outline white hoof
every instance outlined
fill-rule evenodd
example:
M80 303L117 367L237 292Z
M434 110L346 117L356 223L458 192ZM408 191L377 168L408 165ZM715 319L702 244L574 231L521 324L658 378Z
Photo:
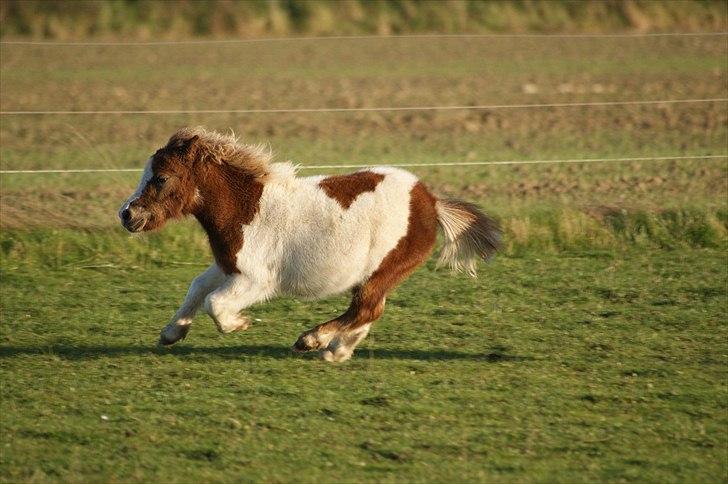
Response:
M338 339L335 339L324 349L320 351L319 355L321 359L330 362L342 362L348 360L352 357L354 348L342 345Z
M246 317L241 315L231 316L227 316L223 318L211 316L219 332L226 334L234 332L246 330L250 327L250 320Z
M219 306L216 309L216 305L209 296L205 300L204 305L204 309L214 322L219 332L225 334L248 329L250 325L250 320L242 314L229 314L223 311Z

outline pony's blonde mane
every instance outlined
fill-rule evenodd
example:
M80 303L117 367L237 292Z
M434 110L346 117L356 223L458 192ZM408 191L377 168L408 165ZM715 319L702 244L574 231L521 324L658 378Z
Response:
M266 178L270 172L270 166L273 156L269 146L263 144L253 145L240 143L237 136L231 130L229 134L223 134L213 131L209 131L201 127L186 127L177 131L170 139L168 145L172 145L181 141L187 141L197 136L195 144L199 161L236 166L243 169L257 178Z

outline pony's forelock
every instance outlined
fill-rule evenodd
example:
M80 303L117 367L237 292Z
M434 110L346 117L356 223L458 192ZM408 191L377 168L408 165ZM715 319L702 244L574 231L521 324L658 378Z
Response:
M269 144L242 144L232 130L225 134L207 130L202 127L186 127L178 130L169 140L168 146L172 146L180 142L186 142L197 136L195 143L197 151L197 159L203 162L232 165L243 169L260 180L269 176L273 154Z

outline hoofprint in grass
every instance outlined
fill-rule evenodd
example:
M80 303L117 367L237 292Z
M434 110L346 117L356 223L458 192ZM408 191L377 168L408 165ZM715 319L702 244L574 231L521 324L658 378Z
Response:
M401 169L378 167L338 176L296 177L296 168L289 163L271 163L271 154L264 147L239 144L234 135L223 135L200 128L184 128L175 133L166 145L150 156L137 189L118 212L123 226L132 233L160 229L168 220L193 215L205 229L216 262L194 279L182 306L161 333L159 344L168 346L186 337L195 314L201 306L223 334L248 329L251 320L240 312L253 304L280 295L308 298L320 298L350 290L353 295L350 306L342 315L302 333L292 348L298 352L317 350L326 361L344 361L350 358L356 346L367 336L372 323L382 315L388 293L430 257L440 228L445 240L439 261L474 275L477 258L487 259L498 249L500 234L497 223L469 202L435 197L414 175Z

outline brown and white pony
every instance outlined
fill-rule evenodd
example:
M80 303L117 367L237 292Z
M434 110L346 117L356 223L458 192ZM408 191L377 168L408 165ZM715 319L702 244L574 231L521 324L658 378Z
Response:
M457 270L464 268L474 276L476 258L488 259L498 247L499 235L497 224L471 203L435 197L413 174L396 168L378 167L338 176L297 177L295 168L290 163L271 163L271 154L260 146L241 145L233 135L223 135L200 128L184 128L175 133L148 161L137 190L120 209L119 216L124 227L131 232L149 231L162 227L167 220L193 215L207 232L215 263L193 280L182 306L161 333L160 344L170 345L186 337L196 311L202 306L223 334L248 328L250 320L240 312L254 303L280 295L319 298L352 289L353 297L350 306L342 315L302 333L292 348L297 351L319 350L321 357L329 361L343 361L350 358L356 345L366 336L372 323L382 315L387 294L430 256L436 241L438 227L443 231L445 241L440 260Z

